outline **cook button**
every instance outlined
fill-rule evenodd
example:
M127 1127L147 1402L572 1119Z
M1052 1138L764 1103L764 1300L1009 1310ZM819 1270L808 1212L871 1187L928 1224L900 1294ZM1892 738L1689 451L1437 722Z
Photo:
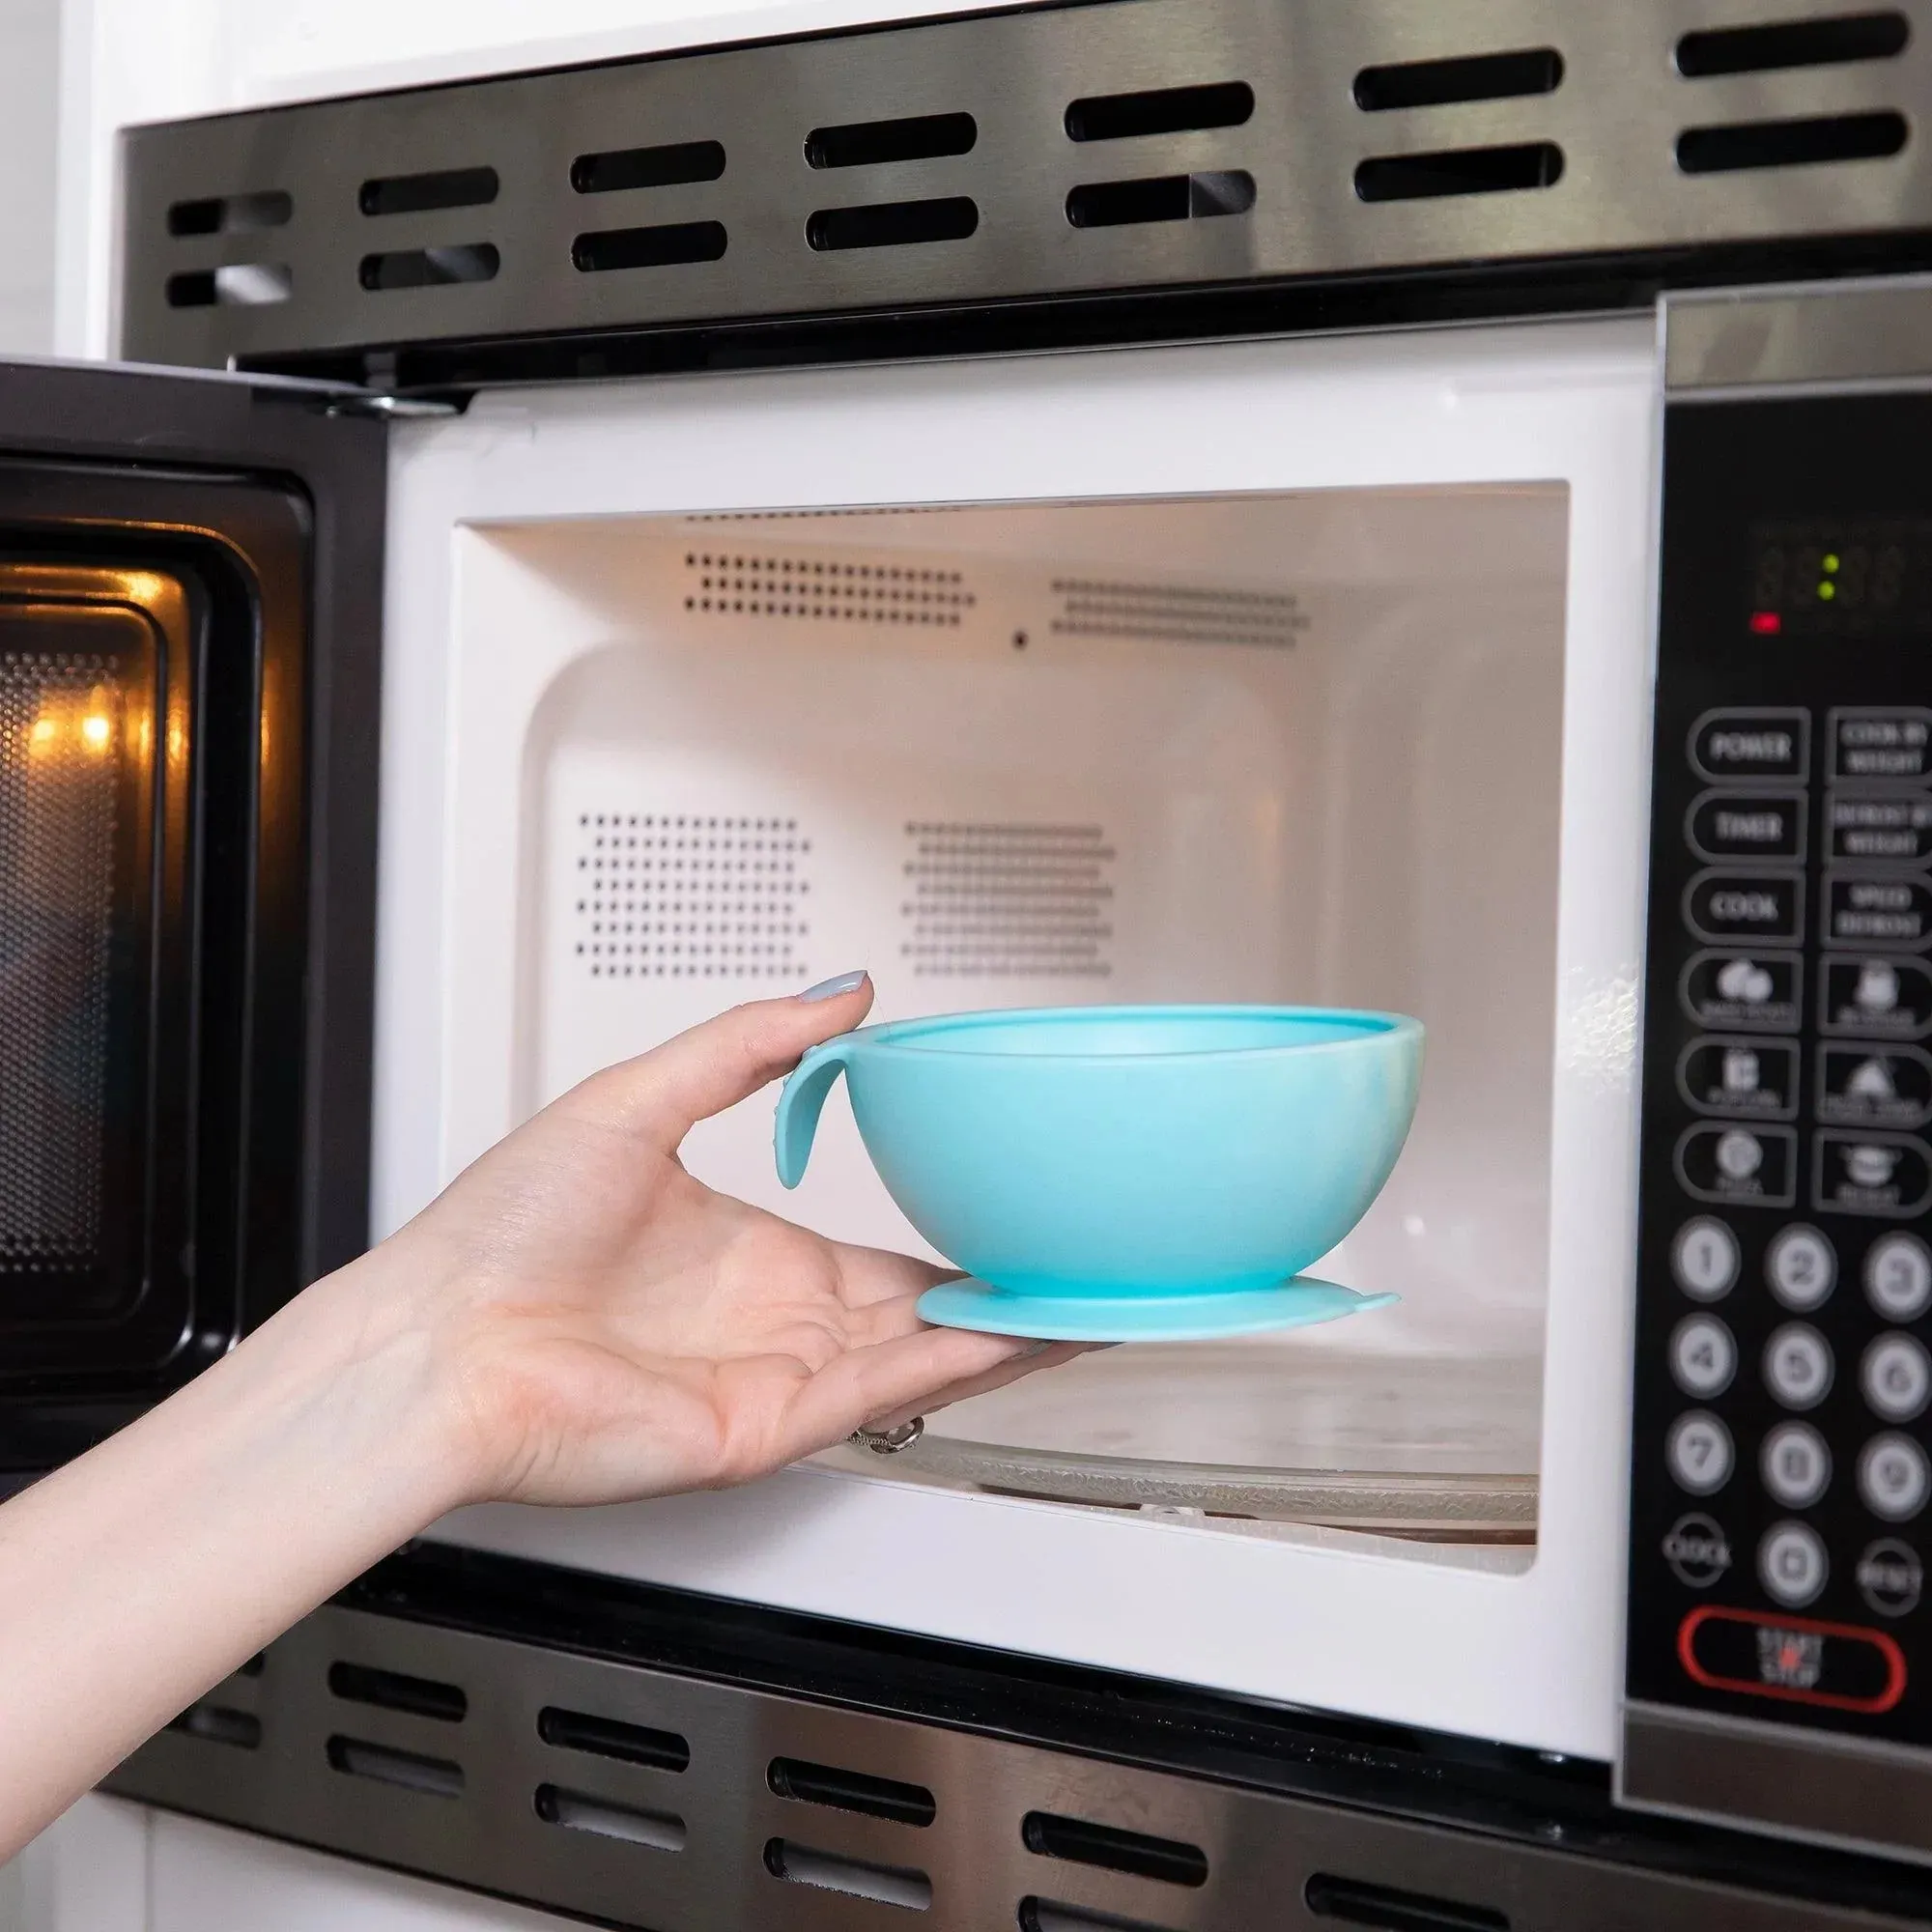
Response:
M1915 876L1833 873L1827 876L1822 934L1827 945L1922 950L1932 942L1932 886Z
M1833 1362L1830 1347L1816 1329L1802 1323L1788 1323L1774 1332L1766 1344L1761 1366L1765 1382L1781 1406L1794 1410L1806 1410L1816 1406L1829 1391L1833 1376Z
M1894 1321L1909 1321L1921 1314L1932 1300L1932 1255L1916 1236L1902 1233L1886 1235L1873 1244L1866 1257L1864 1275L1867 1299L1878 1312Z
M1790 1205L1794 1197L1797 1139L1792 1129L1771 1125L1725 1125L1714 1122L1689 1128L1679 1139L1676 1157L1680 1181L1691 1196L1706 1201L1777 1207Z
M1734 1466L1734 1451L1729 1432L1719 1418L1705 1411L1690 1411L1675 1420L1666 1438L1666 1459L1673 1480L1690 1494L1707 1496L1724 1486Z
M1875 1414L1888 1421L1908 1422L1922 1412L1932 1392L1932 1365L1920 1344L1911 1335L1895 1330L1873 1341L1866 1350L1861 1366L1861 1384L1866 1403Z
M1737 1237L1722 1221L1701 1214L1686 1222L1672 1241L1671 1267L1675 1280L1686 1294L1698 1301L1715 1301L1721 1298L1735 1283L1741 1262Z
M1890 1617L1904 1616L1917 1606L1922 1593L1923 1574L1919 1560L1910 1546L1896 1539L1882 1539L1869 1545L1857 1566L1856 1578L1866 1605L1879 1614Z
M1685 892L1684 912L1690 930L1710 941L1747 941L1759 944L1797 942L1803 931L1803 875L1799 873L1756 873L1711 869L1697 873Z
M1800 1608L1813 1601L1821 1593L1829 1575L1829 1559L1822 1540L1808 1525L1792 1520L1775 1525L1760 1542L1757 1565L1759 1579L1768 1593L1785 1607Z
M1773 1430L1765 1438L1760 1455L1760 1474L1767 1490L1778 1503L1788 1508L1803 1509L1812 1506L1829 1488L1833 1463L1827 1444L1817 1431L1803 1423L1785 1423Z
M1724 791L1707 792L1692 804L1687 817L1687 839L1692 851L1708 860L1751 859L1795 861L1804 858L1805 818L1804 794Z
M1908 958L1828 957L1824 967L1820 1022L1825 1032L1877 1039L1913 1039L1932 1032L1932 971L1922 962ZM1742 1022L1709 1022L1713 1024L1738 1024Z
M1921 791L1889 794L1840 790L1832 794L1827 807L1828 857L1834 861L1921 865L1932 858L1932 793Z
M1749 709L1711 711L1698 720L1690 736L1689 753L1691 766L1705 778L1719 781L1755 779L1804 779L1808 766L1808 713L1800 709Z
M1731 1381L1736 1368L1736 1347L1728 1326L1715 1316L1690 1316L1679 1321L1671 1337L1669 1355L1672 1377L1687 1394L1708 1397L1720 1393Z
M1814 1139L1816 1206L1842 1212L1901 1217L1916 1214L1932 1200L1932 1151L1921 1141L1889 1135L1820 1131Z
M1932 1118L1932 1058L1915 1047L1829 1044L1820 1047L1817 1114L1820 1121L1842 1125L1868 1125L1893 1129L1918 1127Z
M1752 952L1708 951L1694 954L1683 973L1680 990L1685 1010L1699 1026L1719 1030L1796 1032L1800 1022L1802 961L1794 955ZM1932 1020L1932 980L1928 980L1928 1020Z
M1677 1645L1680 1663L1694 1683L1710 1688L1869 1714L1885 1712L1896 1705L1905 1690L1908 1670L1901 1648L1887 1633L1854 1626L1703 1603L1687 1613L1680 1626ZM1817 1543L1803 1524L1775 1529L1766 1543L1789 1531Z
M1768 1245L1765 1262L1765 1276L1775 1297L1785 1307L1799 1313L1808 1313L1828 1300L1835 1282L1836 1261L1831 1242L1818 1229L1795 1224L1780 1231Z
M1742 1118L1787 1119L1797 1112L1798 1054L1794 1043L1763 1040L1708 1038L1693 1041L1679 1059L1679 1086L1687 1101L1698 1111Z
M1858 1489L1870 1513L1889 1521L1906 1521L1918 1514L1924 1506L1932 1487L1932 1474L1923 1452L1914 1438L1901 1433L1890 1433L1872 1438L1861 1452L1858 1471Z
M1888 707L1834 711L1831 721L1831 774L1835 779L1918 780L1932 772L1932 712L1913 707Z

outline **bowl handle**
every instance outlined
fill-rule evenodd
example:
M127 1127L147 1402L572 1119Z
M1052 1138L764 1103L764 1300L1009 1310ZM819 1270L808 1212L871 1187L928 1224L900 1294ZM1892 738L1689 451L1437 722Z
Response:
M849 1040L842 1037L821 1043L807 1052L786 1081L778 1101L774 1132L776 1165L780 1180L787 1189L797 1187L806 1170L824 1102L848 1061Z

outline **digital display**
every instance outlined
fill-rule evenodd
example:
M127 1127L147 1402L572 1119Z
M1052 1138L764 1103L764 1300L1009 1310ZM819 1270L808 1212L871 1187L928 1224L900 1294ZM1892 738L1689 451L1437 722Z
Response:
M1845 521L1808 520L1761 525L1751 532L1752 556L1747 629L1757 636L1856 636L1932 628L1932 518Z

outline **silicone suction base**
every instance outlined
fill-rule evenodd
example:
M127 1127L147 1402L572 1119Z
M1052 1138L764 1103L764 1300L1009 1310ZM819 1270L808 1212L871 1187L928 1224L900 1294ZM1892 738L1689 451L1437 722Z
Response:
M1306 1277L1295 1277L1265 1289L1162 1296L1057 1296L1009 1293L970 1278L938 1285L922 1295L917 1311L923 1321L939 1325L1047 1340L1096 1342L1172 1342L1222 1338L1327 1322L1399 1300L1393 1293L1366 1294Z

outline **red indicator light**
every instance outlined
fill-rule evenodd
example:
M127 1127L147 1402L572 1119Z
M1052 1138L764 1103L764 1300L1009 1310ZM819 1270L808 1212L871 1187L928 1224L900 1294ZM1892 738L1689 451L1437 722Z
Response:
M1781 631L1781 615L1774 611L1760 611L1752 613L1748 620L1750 632L1760 635L1776 635Z

